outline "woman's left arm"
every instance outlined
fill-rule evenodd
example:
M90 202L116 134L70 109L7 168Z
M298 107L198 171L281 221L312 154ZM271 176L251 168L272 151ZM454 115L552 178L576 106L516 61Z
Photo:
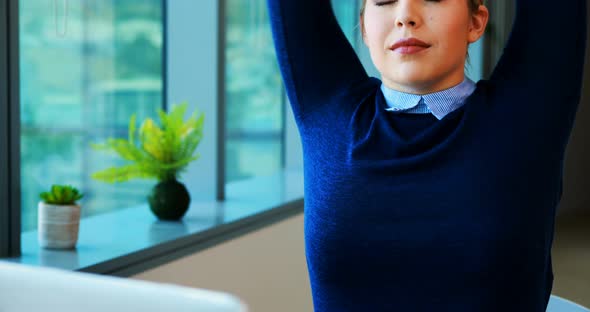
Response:
M516 0L516 16L513 28L503 54L490 78L492 85L500 91L507 91L516 98L525 98L532 102L540 101L546 103L553 101L563 102L565 98L577 102L581 91L583 69L586 45L587 17L586 0L569 0L560 2L548 0ZM535 102L536 107L546 109ZM524 107L528 110L534 107ZM558 105L556 102L549 105Z

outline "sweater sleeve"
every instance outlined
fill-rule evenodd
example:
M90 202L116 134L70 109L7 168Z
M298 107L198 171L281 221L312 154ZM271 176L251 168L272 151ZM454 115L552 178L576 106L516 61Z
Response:
M347 87L368 77L354 50L346 38L337 22L329 0L267 0L274 42L280 69L294 114L298 118L317 108L317 106L326 104L331 96Z
M576 109L580 97L586 44L587 21L586 0L571 0L560 2L548 0L516 0L516 15L511 33L502 55L490 78L492 85L501 90L506 90L517 98L525 98L536 105L557 101L561 102L568 97ZM535 109L540 107L525 107L525 110Z

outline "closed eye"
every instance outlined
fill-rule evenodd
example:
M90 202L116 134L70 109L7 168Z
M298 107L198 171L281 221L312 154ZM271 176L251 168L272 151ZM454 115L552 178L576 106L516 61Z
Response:
M389 0L391 1L387 1L375 2L376 7L377 6L383 6L396 3L398 1L396 0ZM443 0L426 0L424 1L431 2L440 2Z
M378 6L383 6L397 2L397 0L393 0L391 1L387 1L375 2L375 5Z

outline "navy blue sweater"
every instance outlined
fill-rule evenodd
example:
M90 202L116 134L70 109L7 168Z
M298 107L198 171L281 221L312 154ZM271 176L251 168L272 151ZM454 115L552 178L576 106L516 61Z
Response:
M515 24L503 55L489 80L478 80L476 89L463 106L439 121L430 114L392 114L387 112L379 80L368 76L337 24L329 0L268 0L273 31L280 66L303 146L304 168L304 226L306 255L315 311L545 311L553 283L551 253L556 209L562 194L563 159L580 98L586 36L586 0L569 0L562 3L546 0L517 0Z

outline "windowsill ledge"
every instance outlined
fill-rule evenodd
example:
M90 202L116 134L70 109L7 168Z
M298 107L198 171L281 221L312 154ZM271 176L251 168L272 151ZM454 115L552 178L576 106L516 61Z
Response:
M73 250L52 250L40 248L37 239L37 231L22 233L22 255L18 257L1 259L28 265L42 266L119 276L130 276L215 245L303 212L303 174L301 170L287 170L272 176L260 177L228 184L226 188L227 197L225 201L204 201L192 202L190 208L180 222L159 221L151 212L147 204L87 218L81 220L77 247Z

